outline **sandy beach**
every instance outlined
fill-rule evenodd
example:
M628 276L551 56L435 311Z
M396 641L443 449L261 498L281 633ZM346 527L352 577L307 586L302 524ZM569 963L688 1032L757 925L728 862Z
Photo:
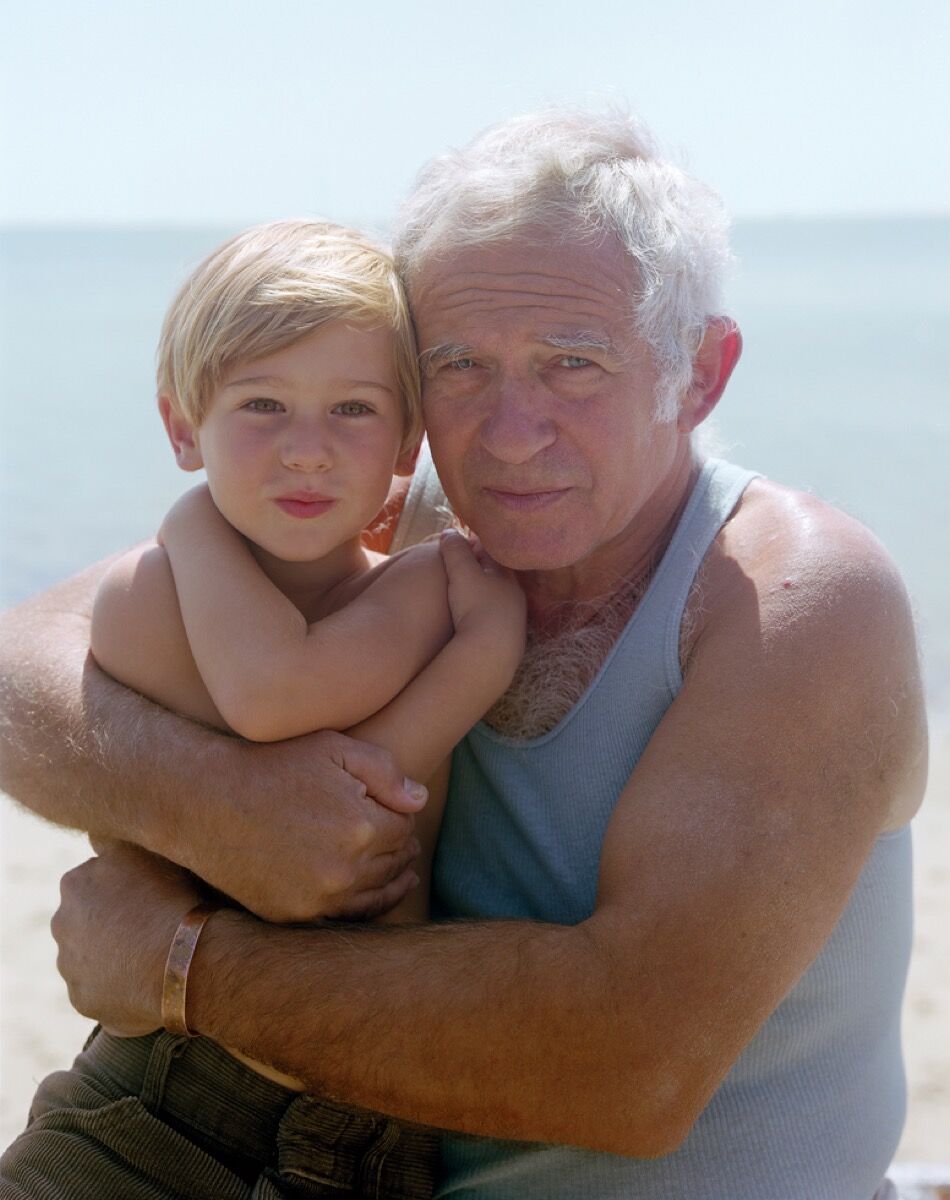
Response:
M85 1040L91 1024L70 1008L65 989L55 969L55 948L47 927L56 906L60 874L90 855L84 837L46 825L18 808L4 796L0 813L2 880L2 982L0 988L0 1144L6 1146L22 1126L35 1083L47 1073L68 1064ZM909 1089L909 1114L897 1161L909 1163L950 1163L950 921L950 726L933 732L931 776L927 799L915 822L915 867L916 919L914 951L905 1009L904 1033Z

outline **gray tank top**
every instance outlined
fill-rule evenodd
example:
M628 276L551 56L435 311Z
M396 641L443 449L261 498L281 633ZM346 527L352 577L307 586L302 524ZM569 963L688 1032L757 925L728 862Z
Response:
M816 960L746 1048L678 1151L659 1159L641 1160L571 1148L449 1136L444 1141L444 1178L438 1196L507 1200L870 1200L886 1172L902 1128L906 1101L900 1042L900 1010L910 948L910 837L906 829L879 838L835 929ZM677 647L682 611L699 564L753 474L724 462L707 460L651 585L589 690L555 729L538 739L512 742L480 723L455 753L450 793L435 866L434 904L437 917L514 918L571 924L587 919L594 907L601 845L614 804L655 729L682 684ZM584 763L584 792L576 788L578 762Z

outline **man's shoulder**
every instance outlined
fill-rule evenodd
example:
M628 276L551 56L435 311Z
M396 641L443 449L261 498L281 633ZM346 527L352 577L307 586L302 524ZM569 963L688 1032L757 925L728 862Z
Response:
M795 713L803 737L817 737L820 729L837 729L846 754L867 754L874 745L878 773L889 782L888 828L902 824L918 806L926 757L926 733L915 625L910 601L897 568L877 538L855 518L813 496L764 480L751 482L739 506L723 528L699 577L700 615L687 659L687 677L729 679L757 697L763 722L777 705Z
M740 585L751 586L760 602L774 590L794 594L799 600L833 605L865 598L905 597L904 585L895 564L877 537L855 517L813 495L759 477L750 483L732 516L722 528L704 572L708 583L718 579L726 594Z

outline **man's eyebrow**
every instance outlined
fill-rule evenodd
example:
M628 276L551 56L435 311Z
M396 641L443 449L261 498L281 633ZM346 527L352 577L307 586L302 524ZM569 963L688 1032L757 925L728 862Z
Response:
M557 349L572 350L586 350L599 351L613 355L619 355L619 350L613 341L606 333L587 330L578 330L560 334L549 334L541 335L538 339L541 343Z
M473 348L469 345L458 343L443 343L422 350L418 357L420 369L424 372L429 366L458 358L467 357L473 355Z

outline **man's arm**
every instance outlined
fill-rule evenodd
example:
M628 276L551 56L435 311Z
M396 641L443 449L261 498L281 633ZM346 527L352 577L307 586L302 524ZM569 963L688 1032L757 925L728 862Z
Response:
M413 883L409 863L415 850L409 814L420 807L421 796L409 793L386 753L335 734L321 734L271 746L253 746L178 717L110 679L88 658L89 622L95 591L109 564L103 562L0 617L0 679L2 683L2 786L9 794L46 819L105 837L136 842L186 867L261 915L277 920L300 920L322 915L358 915L390 907Z
M684 687L658 729L619 801L605 843L596 911L576 927L510 922L357 932L274 930L237 913L216 914L199 943L189 990L189 1022L200 1031L292 1072L323 1093L433 1125L508 1138L562 1142L638 1156L665 1154L679 1145L743 1048L818 952L831 931L877 835L908 820L922 793L925 733L913 627L904 590L872 538L804 497L786 501L762 487L728 528L704 574L705 614ZM157 1025L164 953L190 895L108 859L95 861L66 877L57 928L62 967L77 1006L115 1019ZM134 879L144 883L153 925L130 931L113 901ZM113 945L123 946L116 975L83 969L83 955L99 962ZM273 1012L273 980L281 980L281 1016Z

